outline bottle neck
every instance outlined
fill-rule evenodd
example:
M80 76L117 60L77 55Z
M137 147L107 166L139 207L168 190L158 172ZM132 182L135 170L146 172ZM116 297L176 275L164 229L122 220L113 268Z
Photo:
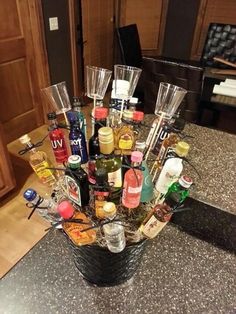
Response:
M139 167L141 164L141 162L133 162L132 160L131 165L131 167Z
M36 152L36 149L31 142L28 142L26 145L26 147L30 149L29 152L33 153Z
M95 119L95 124L94 135L98 136L98 131L101 127L105 127L106 125L106 119Z
M50 129L53 129L51 130L56 129L58 128L58 123L56 119L52 119L54 120L50 120Z

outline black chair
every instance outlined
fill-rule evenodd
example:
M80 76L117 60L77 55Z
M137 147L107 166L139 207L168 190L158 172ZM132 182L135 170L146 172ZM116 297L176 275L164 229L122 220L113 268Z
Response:
M129 66L132 66L140 68L142 67L142 55L140 41L137 26L136 24L132 24L123 27L117 28L117 35L119 44L122 63Z

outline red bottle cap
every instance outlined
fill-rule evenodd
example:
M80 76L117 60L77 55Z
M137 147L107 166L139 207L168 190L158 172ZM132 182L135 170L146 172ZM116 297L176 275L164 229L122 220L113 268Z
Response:
M57 207L57 210L61 217L65 219L68 219L72 217L74 213L74 208L70 202L65 200L66 201L62 201Z
M189 187L193 184L193 180L188 176L184 175L182 176L181 176L179 180L179 184L180 184L185 188L191 188Z
M133 116L133 120L137 121L141 121L139 122L143 121L144 117L144 113L140 111L134 111Z
M103 107L97 107L99 108L95 108L95 112L94 115L95 119L103 119L107 118L108 114L108 109Z

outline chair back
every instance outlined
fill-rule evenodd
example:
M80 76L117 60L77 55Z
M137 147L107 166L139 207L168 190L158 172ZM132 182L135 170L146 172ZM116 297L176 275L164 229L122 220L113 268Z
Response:
M132 24L118 28L117 29L117 33L119 45L120 49L121 57L123 64L130 66L134 66L140 68L142 67L142 55L141 48L137 26L136 24Z

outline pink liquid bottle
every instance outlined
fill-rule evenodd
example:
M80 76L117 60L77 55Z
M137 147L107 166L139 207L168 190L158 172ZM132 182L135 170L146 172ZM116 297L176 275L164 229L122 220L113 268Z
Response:
M68 157L68 153L64 134L62 130L58 128L58 126L56 118L56 113L54 112L50 112L52 113L48 113L47 117L50 122L49 131L49 136L56 161L58 164L62 164L62 163L67 161Z
M142 152L137 151L133 151L131 155L131 168L125 173L123 189L122 200L122 204L127 208L132 209L138 207L140 203L141 194L143 179L143 175L141 170L133 168L134 167L140 166L142 162L143 156Z

